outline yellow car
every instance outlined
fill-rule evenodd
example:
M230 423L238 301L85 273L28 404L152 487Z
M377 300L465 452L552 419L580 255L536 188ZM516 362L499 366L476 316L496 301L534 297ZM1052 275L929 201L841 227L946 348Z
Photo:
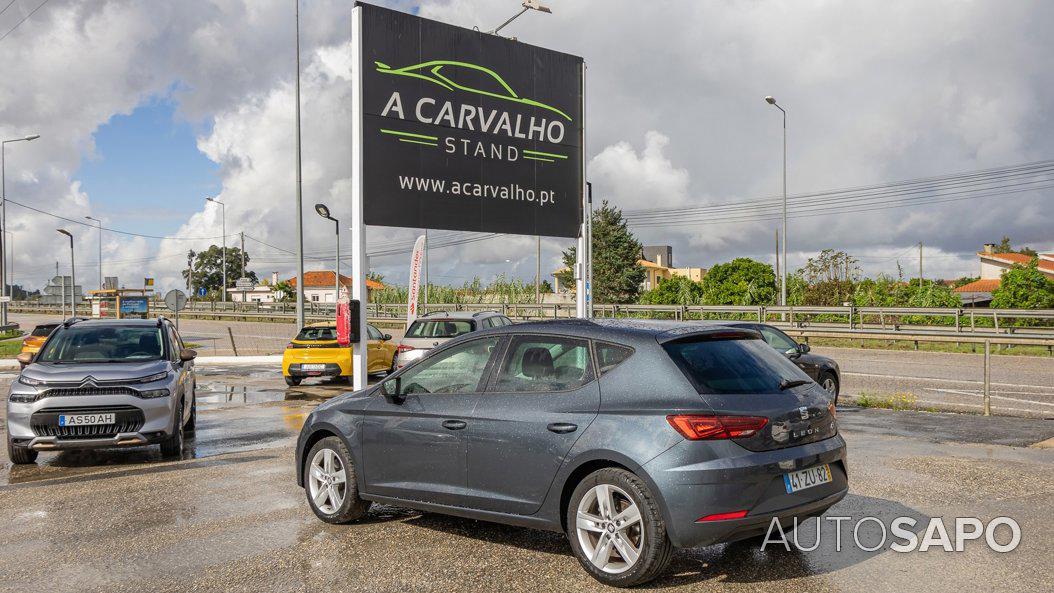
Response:
M283 375L287 385L298 386L305 377L336 377L343 378L350 383L352 378L352 347L339 347L336 338L336 325L332 322L321 322L308 325L288 344L284 352L282 367ZM396 347L389 334L382 334L375 326L367 324L367 370L369 374L394 371Z
M34 354L38 353L43 344L47 339L52 331L61 324L56 322L54 323L46 323L37 325L31 333L25 337L22 344L21 353L27 353Z

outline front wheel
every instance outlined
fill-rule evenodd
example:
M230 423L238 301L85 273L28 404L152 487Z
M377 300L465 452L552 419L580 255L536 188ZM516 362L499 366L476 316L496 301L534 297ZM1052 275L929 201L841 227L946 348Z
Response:
M162 456L168 458L181 456L183 451L184 439L183 403L179 401L173 434L160 443L160 449Z
M837 402L839 391L839 386L838 381L834 374L830 372L822 372L818 382L821 386L831 397L833 401Z
M367 513L371 503L360 498L358 494L355 470L350 453L338 437L326 437L315 444L306 456L308 466L305 469L305 490L309 504L318 518L327 523L340 524L352 522L361 518Z
M618 587L630 587L653 580L666 569L672 556L673 546L666 533L665 524L657 503L644 482L631 472L618 468L606 468L590 474L576 487L566 510L567 534L573 550L581 565L597 580L606 585Z
M8 455L13 464L19 465L26 464L31 464L35 463L38 455L38 451L26 447L14 445L9 437L7 445L8 445Z

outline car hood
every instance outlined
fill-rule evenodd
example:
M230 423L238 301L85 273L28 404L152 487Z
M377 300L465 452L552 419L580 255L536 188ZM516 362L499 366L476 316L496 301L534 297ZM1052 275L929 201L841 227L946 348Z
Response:
M170 369L170 363L165 360L149 360L151 361L114 363L34 363L27 366L22 372L23 376L47 382L79 382L90 376L99 381L106 381L129 380L156 374Z

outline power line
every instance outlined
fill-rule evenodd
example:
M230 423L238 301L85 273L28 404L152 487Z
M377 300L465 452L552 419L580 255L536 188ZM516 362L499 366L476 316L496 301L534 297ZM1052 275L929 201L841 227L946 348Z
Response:
M19 21L6 33L2 36L0 36L0 43L15 30L24 22L27 20L48 2L50 0L44 0L40 4Z
M100 228L105 231L123 235L153 239L168 240L201 241L223 239L223 236L203 237L192 237L160 236L137 233L106 227L101 227L86 223L81 220L74 219L55 214L41 209L18 202L10 198L6 198L6 202L10 203L35 212L61 220L87 227L93 230L97 230ZM228 238L237 234L227 234Z

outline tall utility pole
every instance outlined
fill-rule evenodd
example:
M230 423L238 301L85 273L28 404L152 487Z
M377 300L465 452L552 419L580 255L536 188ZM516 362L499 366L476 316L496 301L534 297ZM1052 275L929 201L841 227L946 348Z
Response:
M64 229L57 229L57 232L68 237L70 242L71 274L71 305L70 309L72 318L76 316L76 299L75 267L74 244L74 239L72 234L68 231Z
M94 221L98 226L98 285L99 291L103 289L102 255L102 230L101 221L91 216L86 216L85 219Z
M919 243L919 286L921 290L923 282L923 245L921 241Z
M40 134L31 134L23 137L0 141L0 296L8 295L5 269L6 265L5 233L6 229L6 170L5 151L7 143L36 140ZM0 301L0 325L6 326L8 322L8 304Z
M305 326L304 298L304 260L303 237L302 194L301 134L300 107L300 62L299 39L299 0L295 0L295 20L296 68L295 100L296 168L296 219L297 241L297 264L296 315L297 331Z
M222 252L222 301L226 303L227 297L227 276L226 253L225 209L225 203L219 201L211 197L207 197L206 200L221 205L221 211Z
M241 273L240 277L246 277L246 266L244 240L244 230L240 234L240 240L241 262Z
M777 228L775 231L775 244L776 248L775 257L775 270L778 284L783 280L780 274L780 242L779 231Z
M786 122L787 116L786 112L776 101L772 96L767 96L764 101L774 106L782 112L783 120L783 152L782 195L783 199L782 218L782 233L783 237L782 256L781 295L780 304L785 307L787 303L787 244L788 240L787 217L787 135Z
M541 240L540 236L536 236L536 269L535 288L536 304L541 304L540 282L541 266Z

